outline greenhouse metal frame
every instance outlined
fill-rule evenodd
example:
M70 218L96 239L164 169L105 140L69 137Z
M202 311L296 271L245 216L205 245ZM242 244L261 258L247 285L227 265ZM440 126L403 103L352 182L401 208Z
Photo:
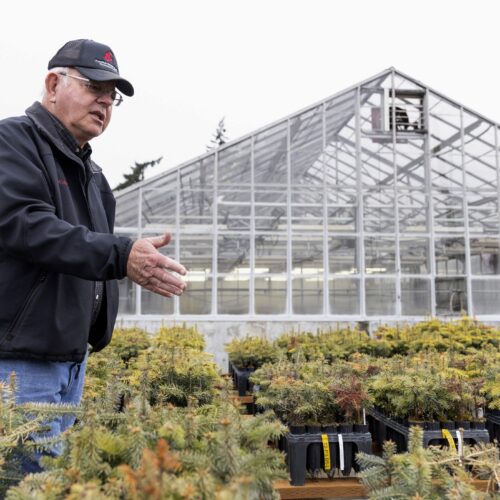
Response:
M486 321L499 321L500 276L498 262L500 241L498 143L499 125L391 67L377 75L302 110L152 178L117 193L116 233L138 238L171 231L173 240L164 252L188 267L188 287L182 297L169 300L151 293L126 280L121 281L120 317L125 318L219 319L256 320L369 321L416 320L431 316L452 317L468 313Z

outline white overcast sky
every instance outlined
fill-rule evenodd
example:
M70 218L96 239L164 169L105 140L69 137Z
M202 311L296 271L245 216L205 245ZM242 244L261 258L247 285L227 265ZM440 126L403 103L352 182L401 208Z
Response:
M0 118L21 114L35 100L40 98L47 62L66 41L78 38L90 38L110 45L116 55L122 75L133 83L137 94L116 110L108 130L93 142L94 160L103 167L113 188L136 161L148 161L163 155L162 163L151 170L150 176L204 153L220 118L225 116L228 137L234 139L281 118L393 66L491 119L500 123L500 2L496 0L245 0L108 1L18 0L2 3L0 14L0 61L2 69L0 100Z

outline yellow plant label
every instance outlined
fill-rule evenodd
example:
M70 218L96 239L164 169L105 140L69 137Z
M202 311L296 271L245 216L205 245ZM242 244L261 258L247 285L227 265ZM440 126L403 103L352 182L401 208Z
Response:
M322 439L324 454L324 470L327 471L331 469L330 453L328 437L326 434L322 434Z
M455 443L448 429L442 429L442 435L448 442L450 449L454 451L457 451Z

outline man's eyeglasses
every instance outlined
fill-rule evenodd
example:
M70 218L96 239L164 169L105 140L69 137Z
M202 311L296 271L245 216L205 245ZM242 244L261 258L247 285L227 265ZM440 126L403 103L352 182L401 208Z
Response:
M102 86L97 83L85 78L69 74L65 72L59 72L58 75L69 77L80 81L91 93L97 97L108 95L112 98L114 106L119 106L123 101L123 97L118 91L114 90L109 90Z

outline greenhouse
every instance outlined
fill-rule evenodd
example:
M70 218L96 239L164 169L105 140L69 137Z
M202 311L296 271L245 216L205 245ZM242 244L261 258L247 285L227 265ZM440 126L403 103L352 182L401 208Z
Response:
M498 139L499 125L391 67L377 75L295 113L117 194L116 232L134 238L172 231L173 241L165 252L189 268L188 287L182 297L167 301L126 280L121 281L121 321L174 320L204 322L224 321L247 322L330 322L416 321L429 316L450 317L468 313L488 322L500 321L499 220Z

